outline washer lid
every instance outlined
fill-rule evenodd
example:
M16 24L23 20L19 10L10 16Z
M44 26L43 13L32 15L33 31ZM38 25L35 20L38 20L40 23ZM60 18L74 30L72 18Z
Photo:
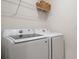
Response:
M41 34L26 34L24 35L18 35L8 36L9 40L14 42L15 43L27 42L37 40L44 38L46 38L48 37Z

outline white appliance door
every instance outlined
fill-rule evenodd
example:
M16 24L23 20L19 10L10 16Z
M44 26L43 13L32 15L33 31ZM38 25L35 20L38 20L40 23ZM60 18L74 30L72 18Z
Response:
M48 38L44 38L46 39L41 39L32 41L19 43L14 45L13 47L9 49L9 59L48 59L49 58L48 55Z
M63 37L55 37L57 38L53 38L52 41L52 59L64 59L64 41Z

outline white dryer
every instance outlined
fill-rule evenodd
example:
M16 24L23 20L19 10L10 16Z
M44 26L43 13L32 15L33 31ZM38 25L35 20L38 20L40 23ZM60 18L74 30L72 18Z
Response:
M48 58L53 59L65 59L65 44L64 35L61 33L55 32L51 32L47 29L45 28L41 28L43 29L36 29L36 33L42 34L45 35L50 38L49 43L49 48L50 56L49 54L50 57Z

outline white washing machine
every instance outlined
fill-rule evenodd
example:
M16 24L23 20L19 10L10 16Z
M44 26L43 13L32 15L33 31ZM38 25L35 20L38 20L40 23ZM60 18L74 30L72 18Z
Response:
M10 30L5 30L3 35L2 42L2 48L3 46L2 51L2 55L3 59L64 59L64 41L63 43L64 39L63 41L63 35L60 33L50 33L45 31L47 30L41 30L43 29L39 30L34 30L34 31L31 29L8 29Z

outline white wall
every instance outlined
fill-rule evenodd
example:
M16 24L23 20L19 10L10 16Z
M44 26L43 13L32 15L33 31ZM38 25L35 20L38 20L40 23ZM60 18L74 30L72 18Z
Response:
M29 27L33 28L37 28L46 27L45 24L45 22L43 21L41 21L37 19L26 19L20 18L10 17L2 16L1 24L2 23L1 25L3 30L4 29L15 28L29 28Z
M47 21L47 24L49 25L47 25L50 30L51 28L51 31L54 31L63 33L65 38L65 59L78 59L76 58L77 52L77 45L75 44L77 44L76 40L77 42L76 37L76 29L77 31L76 26L76 16L77 18L76 11L77 13L76 6L76 0L56 0L56 6L55 4L56 12L56 16L51 17L53 16L51 16Z

